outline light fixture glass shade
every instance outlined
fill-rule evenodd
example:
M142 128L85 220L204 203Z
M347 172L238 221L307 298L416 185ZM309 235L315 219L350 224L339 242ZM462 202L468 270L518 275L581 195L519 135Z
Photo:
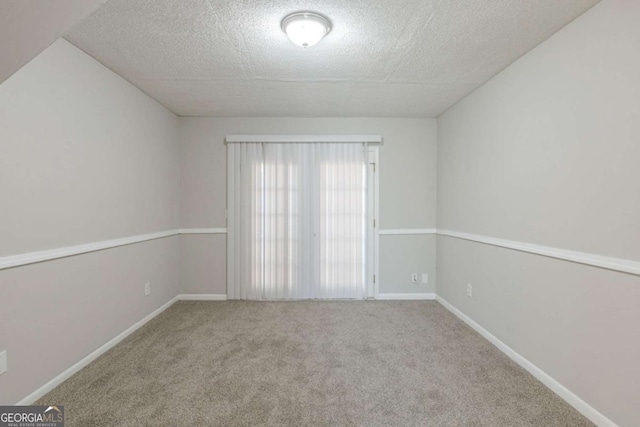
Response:
M331 29L331 25L327 18L315 13L307 12L299 12L287 16L283 20L281 25L282 29L292 42L304 48L310 47L318 43Z

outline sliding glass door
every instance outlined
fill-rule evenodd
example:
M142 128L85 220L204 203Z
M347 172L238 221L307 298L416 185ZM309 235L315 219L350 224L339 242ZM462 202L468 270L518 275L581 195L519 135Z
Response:
M228 297L232 299L277 299L336 298L363 299L367 294L367 279L369 275L367 261L368 219L368 153L366 145L353 143L236 143L228 145Z

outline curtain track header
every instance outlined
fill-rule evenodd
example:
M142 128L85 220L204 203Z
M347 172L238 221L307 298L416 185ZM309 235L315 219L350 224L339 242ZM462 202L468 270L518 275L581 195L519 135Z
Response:
M227 135L225 139L225 144L234 143L357 143L378 144L382 144L382 137L379 135Z

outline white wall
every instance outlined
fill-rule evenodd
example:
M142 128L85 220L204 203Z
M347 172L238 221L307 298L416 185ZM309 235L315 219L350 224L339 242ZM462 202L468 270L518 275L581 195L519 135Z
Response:
M182 167L181 180L181 228L225 228L226 186L226 150L224 139L227 134L380 134L385 139L380 149L380 229L416 229L435 228L436 198L436 119L300 118L181 118ZM380 293L427 293L435 291L435 237L427 235L407 236L380 236ZM226 262L226 243L224 235L182 235L182 282L185 293L225 294L226 290L225 268ZM428 272L432 278L429 284L411 284L411 275L415 273Z
M640 261L640 70L640 2L628 0L604 0L439 117L438 172L438 228L458 231ZM438 240L438 294L620 426L631 426L640 424L640 277L631 275L442 236ZM465 296L466 283L473 283L473 299Z
M0 86L0 257L179 228L179 171L178 118L121 78L64 40L60 39ZM0 376L0 404L15 403L175 296L179 289L179 237L162 239L0 271L0 350L8 351L9 371ZM144 298L143 285L151 281L152 294Z

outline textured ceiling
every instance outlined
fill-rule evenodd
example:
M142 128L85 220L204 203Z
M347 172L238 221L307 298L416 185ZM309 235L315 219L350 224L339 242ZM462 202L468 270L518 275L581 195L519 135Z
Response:
M264 0L112 0L74 28L65 37L180 116L346 116L435 117L518 58L595 4L597 0ZM291 43L280 29L280 21L285 15L298 10L309 10L325 14L333 23L333 31L315 47L305 50Z
M105 0L0 0L0 84L8 78L21 67L50 45L74 25L99 7Z

